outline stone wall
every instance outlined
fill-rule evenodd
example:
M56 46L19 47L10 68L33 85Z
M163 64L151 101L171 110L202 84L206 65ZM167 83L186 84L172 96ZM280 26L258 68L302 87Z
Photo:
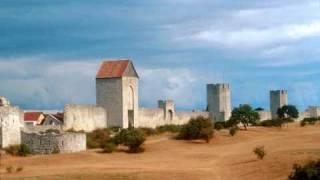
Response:
M41 154L62 153L70 153L84 151L86 150L86 134L84 133L64 133L62 134L53 132L41 133L30 133L22 132L22 136L21 143L27 145L33 154Z
M273 119L272 118L271 113L270 111L257 111L260 116L260 121L269 120Z
M0 148L4 148L9 146L12 145L16 145L21 143L21 128L23 125L22 120L23 122L23 111L22 111L17 107L5 106L1 106L0 109Z
M200 116L209 117L209 113L207 112L179 112L179 111L174 113L172 119L168 118L165 117L165 113L164 109L158 108L140 108L139 111L139 120L137 123L138 127L143 127L156 128L154 127L170 124L180 125L185 124L192 118L194 118Z
M64 109L64 120L63 129L66 130L72 129L76 131L80 131L82 130L88 132L101 128L106 128L107 126L107 113L105 109L101 107L99 107L92 105L66 105Z

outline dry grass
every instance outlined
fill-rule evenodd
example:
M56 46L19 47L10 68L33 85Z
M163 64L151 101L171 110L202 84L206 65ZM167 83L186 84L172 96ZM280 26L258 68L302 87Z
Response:
M216 132L216 136L209 144L196 141L191 142L172 140L168 134L149 137L145 146L146 151L141 154L128 154L120 151L112 154L104 154L98 153L94 150L74 154L48 155L25 157L14 157L7 155L1 157L1 163L0 172L1 180L10 179L69 179L110 179L129 180L149 179L153 180L162 179L229 179L286 179L290 172L294 163L302 163L308 160L320 158L320 126L307 126L302 128L297 124L292 124L287 128L262 128L264 127L251 128L247 131L239 131L237 135L233 137L230 136L227 130ZM252 149L259 145L264 145L267 152L268 152L263 161L257 160L255 155L252 153ZM20 165L24 167L23 172L9 174L5 173L5 167Z

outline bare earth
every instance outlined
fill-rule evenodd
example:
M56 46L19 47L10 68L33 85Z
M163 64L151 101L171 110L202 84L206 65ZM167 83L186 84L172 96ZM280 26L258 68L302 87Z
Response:
M274 179L286 179L291 170L294 163L302 163L308 160L320 158L320 126L309 126L302 128L297 124L292 124L287 128L251 128L247 131L241 131L234 137L230 137L225 130L216 133L215 137L209 145L200 141L195 141L191 142L172 140L169 135L163 135L148 138L145 146L146 152L139 154L128 154L120 151L112 154L102 154L95 151L90 151L73 154L51 155L32 156L24 158L20 157L14 157L7 155L1 157L0 180L11 179L53 179L57 180L62 179L138 179L154 179L158 180L169 179L180 180L209 179L226 179L230 180L235 179L263 179L267 180ZM264 160L258 160L252 152L257 145L264 145L267 152L267 154ZM24 166L23 172L8 174L5 169L9 166Z

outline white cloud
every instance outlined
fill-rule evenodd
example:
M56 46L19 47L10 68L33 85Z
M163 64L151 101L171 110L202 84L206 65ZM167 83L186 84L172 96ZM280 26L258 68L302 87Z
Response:
M0 76L5 77L4 79L0 78L0 91L1 95L8 97L13 104L17 104L30 106L41 109L46 108L60 108L67 103L95 103L94 79L97 68L99 64L98 61L72 61L66 62L60 61L56 62L52 61L46 61L38 57L32 58L22 58L14 60L10 59L6 61L0 59Z
M319 11L320 3L313 1L304 1L302 2L283 5L285 4L283 3L276 6L241 9L226 9L218 15L207 14L208 16L198 20L192 19L186 21L175 25L167 25L164 27L171 27L167 30L172 33L173 39L184 47L187 41L189 46L198 46L220 48L224 48L248 50L255 50L261 48L268 48L276 46L291 44L312 37L320 37L320 16Z
M279 27L257 28L245 28L228 31L229 30L217 30L214 28L207 30L197 32L188 37L185 37L185 39L202 42L218 46L220 45L225 47L241 49L245 48L259 48L271 45L291 42L300 40L305 38L314 37L320 36L320 21L313 22L304 24L294 24L284 25Z

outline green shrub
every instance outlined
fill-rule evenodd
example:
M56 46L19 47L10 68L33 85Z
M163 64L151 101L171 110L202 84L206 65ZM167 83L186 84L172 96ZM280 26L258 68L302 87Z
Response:
M118 145L118 144L122 144L128 147L129 151L129 152L134 153L142 152L143 150L142 146L145 140L145 138L144 134L141 130L137 129L133 129L132 128L128 129L124 129L119 132L113 139L112 142L113 142Z
M160 126L156 127L156 131L159 133L169 132L174 133L176 133L180 131L182 127L182 125L162 125L164 126Z
M14 145L10 146L4 150L7 152L7 153L15 156L28 156L26 155L31 154L30 150L27 145L23 144L19 145Z
M305 165L303 166L296 164L293 166L293 170L291 174L289 175L288 179L291 180L316 180L320 179L320 160L316 161L311 161Z
M300 126L302 124L306 125L307 124L312 125L316 124L317 121L319 121L319 118L305 118L300 122Z
M265 146L259 146L255 148L254 148L253 152L256 154L257 158L262 160L266 154L264 147Z
M216 122L215 124L214 122L214 127L216 130L220 130L224 128L225 127L225 123L223 122Z
M189 140L198 139L203 139L208 143L213 136L213 124L211 120L207 118L201 116L194 119L193 117L186 125L185 124L182 128L179 133L177 137L179 139Z
M233 136L237 133L238 129L239 128L233 127L229 129L229 133L232 137Z
M109 139L110 141L110 133L108 129L98 129L86 134L87 135L87 147L91 149L94 148L103 148L105 144Z
M270 120L266 120L259 122L258 126L259 124L259 126L270 127L280 127L282 123L281 124L280 120L274 119Z
M153 129L154 128L140 127L142 128L137 128L142 132L143 132L145 136L150 136L158 134L157 130Z
M31 153L30 150L27 145L23 144L21 144L19 150L18 151L18 155L21 156L26 156Z
M104 153L111 153L115 151L117 146L116 145L114 142L108 142L106 143L105 144L103 150Z

